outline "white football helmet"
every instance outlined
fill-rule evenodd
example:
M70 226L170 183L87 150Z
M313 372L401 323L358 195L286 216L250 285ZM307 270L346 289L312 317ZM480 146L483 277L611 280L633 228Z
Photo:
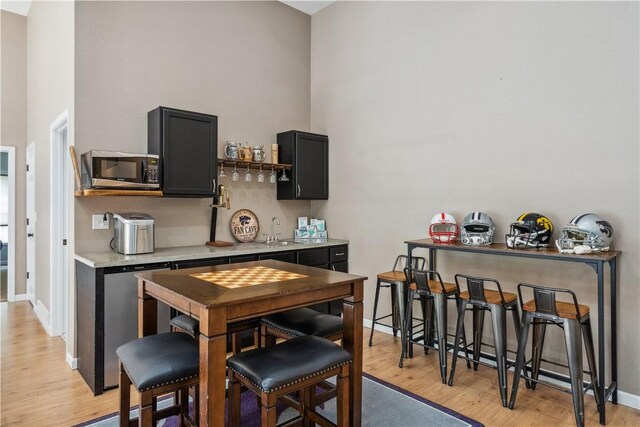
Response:
M459 230L455 219L451 214L442 212L437 214L432 218L429 229L429 235L435 243L452 243L456 241L459 234Z
M607 251L612 243L613 237L613 228L610 223L597 214L588 213L576 216L567 225L562 228L562 237L556 240L556 245L559 251L563 253L573 253L582 254L596 252Z
M460 242L466 245L479 246L490 245L493 241L493 237L495 229L493 221L487 214L480 212L472 212L465 217L460 229Z

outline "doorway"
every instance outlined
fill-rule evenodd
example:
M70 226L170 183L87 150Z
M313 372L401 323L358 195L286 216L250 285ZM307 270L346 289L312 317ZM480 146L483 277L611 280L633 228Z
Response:
M72 230L71 222L73 206L73 180L70 153L68 113L66 111L51 124L51 176L50 183L51 205L51 234L50 244L51 278L50 282L51 308L50 312L51 336L61 336L66 342L69 331L69 326L71 274L72 268L69 247Z
M36 261L36 240L35 231L36 227L35 192L35 175L36 171L35 154L35 142L31 142L26 149L26 190L27 236L27 257L26 261L27 271L27 300L31 303L32 307L36 308L35 295L35 280L36 271L35 267Z
M15 216L15 147L9 147L5 146L0 148L0 302L9 301L13 301L15 297Z

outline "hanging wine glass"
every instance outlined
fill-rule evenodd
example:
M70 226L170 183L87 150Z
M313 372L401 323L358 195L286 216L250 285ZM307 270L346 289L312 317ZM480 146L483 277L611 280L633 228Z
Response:
M262 169L262 165L260 165L259 170L259 172L257 176L257 181L260 183L264 183L265 177Z
M269 181L271 184L275 184L277 180L277 176L273 167L272 168L271 172L269 176Z
M244 178L245 182L251 182L252 180L252 176L251 174L249 165L247 165L247 169L245 173L245 177Z
M228 176L225 171L224 169L224 165L223 164L221 168L218 176L222 179L222 178L226 178Z
M234 165L234 169L232 173L232 181L236 182L239 181L240 175L238 171L237 170L237 165L238 164Z
M283 167L282 172L282 174L278 180L278 181L282 182L286 182L290 180L289 179L286 174L286 171Z

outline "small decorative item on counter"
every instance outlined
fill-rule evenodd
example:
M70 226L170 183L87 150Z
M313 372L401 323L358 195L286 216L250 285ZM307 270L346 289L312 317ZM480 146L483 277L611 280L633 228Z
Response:
M262 145L259 146L257 145L253 147L253 158L255 162L262 162L264 161L265 153Z
M308 225L308 218L306 217L298 217L298 229L302 229L307 227Z
M310 224L311 225L316 227L318 231L326 231L325 224L325 220L315 219L311 219Z
M278 163L278 144L272 144L271 147L271 162L274 163Z
M326 240L328 238L328 234L326 230L325 221L318 219L312 219L308 221L307 217L298 217L298 227L295 231L295 239L322 239Z
M232 234L237 241L244 242L253 242L255 239L259 231L259 223L255 214L251 211L247 209L241 209L234 213L231 219L230 225Z

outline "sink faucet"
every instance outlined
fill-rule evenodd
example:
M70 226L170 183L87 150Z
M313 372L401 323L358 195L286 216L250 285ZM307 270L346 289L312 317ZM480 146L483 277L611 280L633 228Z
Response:
M277 216L272 218L271 227L271 231L270 235L266 235L266 243L268 244L271 242L277 242L278 240L278 236L282 233L276 232L277 228L275 227L280 226L280 221L278 217Z

